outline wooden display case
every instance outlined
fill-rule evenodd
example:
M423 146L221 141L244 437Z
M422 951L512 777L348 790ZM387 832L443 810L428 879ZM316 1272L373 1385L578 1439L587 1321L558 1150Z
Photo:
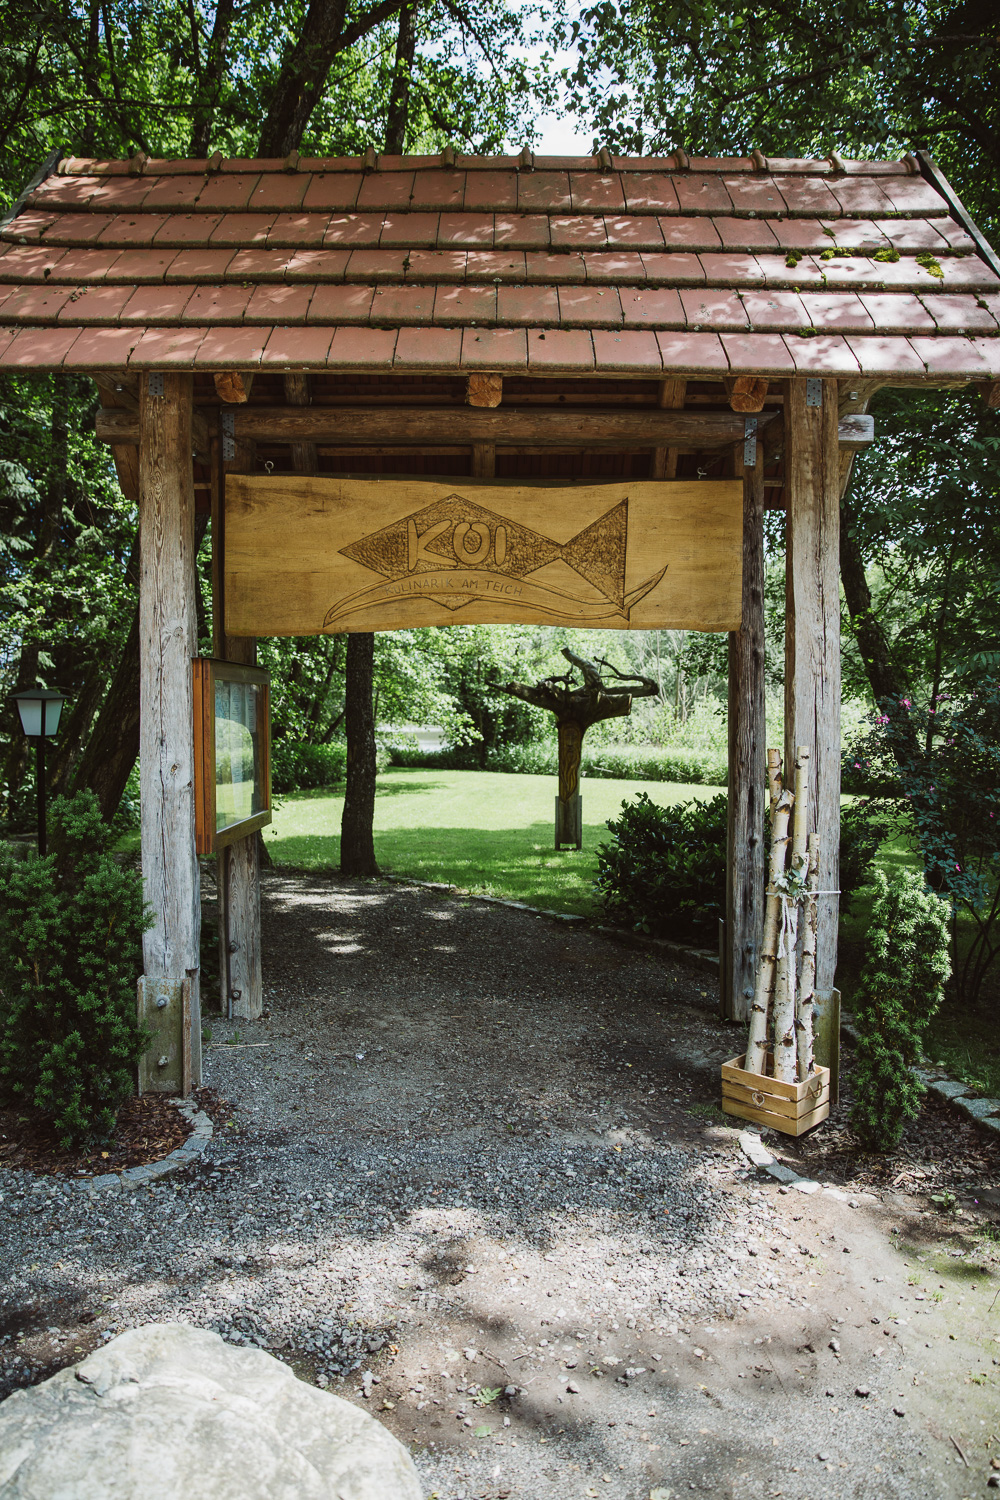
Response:
M208 854L249 835L271 822L270 729L269 676L267 670L202 656L193 660L196 841L197 854Z

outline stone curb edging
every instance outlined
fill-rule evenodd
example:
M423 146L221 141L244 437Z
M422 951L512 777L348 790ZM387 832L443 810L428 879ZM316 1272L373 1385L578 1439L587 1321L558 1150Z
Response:
M838 1188L823 1184L815 1180L801 1177L791 1169L779 1163L763 1144L760 1135L753 1131L745 1130L739 1133L739 1145L742 1152L752 1163L779 1183L808 1195L820 1192L841 1201L847 1201L856 1207L856 1200L847 1193Z
M92 1178L70 1179L71 1185L93 1194L108 1191L123 1191L129 1188L148 1184L190 1165L203 1154L214 1133L213 1123L209 1115L189 1099L174 1098L169 1101L177 1107L179 1113L191 1122L193 1129L181 1144L160 1161L125 1169L119 1173L108 1173Z
M566 924L583 926L605 938L631 948L656 953L718 977L719 969L719 956L709 950L699 949L665 939L652 938L604 924L593 923L584 915L541 908L509 899L468 892L462 888L448 883L418 880L410 877L382 874L377 878L383 882L429 890L445 894L454 894L470 900L504 907Z

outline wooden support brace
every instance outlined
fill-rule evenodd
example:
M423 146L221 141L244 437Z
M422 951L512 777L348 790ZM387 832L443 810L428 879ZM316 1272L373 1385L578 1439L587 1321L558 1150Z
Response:
M662 409L683 410L686 399L687 379L671 377L660 381L658 393L658 406ZM667 480L676 478L678 452L676 448L658 446L653 449L650 471L650 478Z
M309 375L300 373L289 373L284 376L285 397L289 405L302 407L311 405L311 395ZM315 474L318 467L318 457L316 443L305 441L291 444L292 461L295 472L305 474Z
M768 392L768 379L748 376L740 376L726 382L729 395L729 405L734 412L755 413L762 411Z
M220 400L228 404L243 404L248 400L254 377L253 375L233 371L216 373L214 377L215 390Z
M502 376L495 373L472 373L467 380L467 404L473 407L484 408L497 408L502 402Z
M192 460L192 376L170 373L141 379L139 420L140 558L140 710L141 858L146 897L156 921L143 938L145 979L171 981L175 988L187 982L190 1025L190 1075L196 1085L201 1083L200 964L200 884L195 842L192 660L196 650L194 503Z
M786 404L786 475L787 493L785 707L785 763L790 766L800 743L810 751L809 832L819 831L820 849L816 979L816 1061L831 1067L836 1057L834 985L837 955L840 807L840 704L841 690L839 560L841 457L838 447L837 383L833 380L811 381L791 379Z
M993 409L1000 408L1000 379L981 383L979 387L982 397L987 407Z

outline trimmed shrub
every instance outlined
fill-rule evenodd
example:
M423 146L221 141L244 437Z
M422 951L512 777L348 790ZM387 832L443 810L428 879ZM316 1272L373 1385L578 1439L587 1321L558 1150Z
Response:
M670 807L659 807L642 791L631 801L623 801L620 817L607 823L612 838L598 847L596 885L609 915L648 935L698 943L716 944L718 918L724 914L727 829L727 798L721 794L706 802L694 800Z
M120 866L108 850L113 833L101 817L97 801L91 792L79 792L71 799L55 799L50 810L49 853L46 858L0 862L0 1014L0 1089L11 1101L36 1108L52 1120L64 1146L109 1136L122 1103L135 1092L135 1068L147 1038L137 1022L136 986L141 967L141 935L153 920L145 907L140 873Z
M921 1060L923 1035L941 1000L949 973L949 904L929 890L917 874L902 869L889 878L876 870L873 882L875 893L865 961L854 1006L859 1041L853 1083L856 1100L850 1121L867 1148L886 1152L898 1143L906 1121L917 1116L924 1087L909 1069Z
M582 775L594 779L618 779L725 786L727 779L725 762L710 754L673 748L666 749L597 745L589 748L585 740L581 763ZM553 739L490 749L484 759L478 746L457 746L438 751L421 751L413 747L392 747L390 752L392 765L407 768L450 770L484 770L514 774L555 775L558 769L557 745Z
M344 780L346 772L346 746L342 743L316 744L279 740L272 745L271 762L272 788L275 793L285 793L302 789L311 789L336 785Z

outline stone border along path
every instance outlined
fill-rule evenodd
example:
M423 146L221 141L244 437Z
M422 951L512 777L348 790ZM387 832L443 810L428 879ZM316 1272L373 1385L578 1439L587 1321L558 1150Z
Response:
M150 1183L189 1165L203 1154L214 1133L213 1123L209 1115L200 1109L192 1099L173 1098L169 1102L175 1105L181 1115L192 1123L193 1130L178 1147L161 1160L125 1169L119 1173L108 1173L92 1178L68 1178L66 1184L94 1193L107 1191L124 1191L131 1187Z

